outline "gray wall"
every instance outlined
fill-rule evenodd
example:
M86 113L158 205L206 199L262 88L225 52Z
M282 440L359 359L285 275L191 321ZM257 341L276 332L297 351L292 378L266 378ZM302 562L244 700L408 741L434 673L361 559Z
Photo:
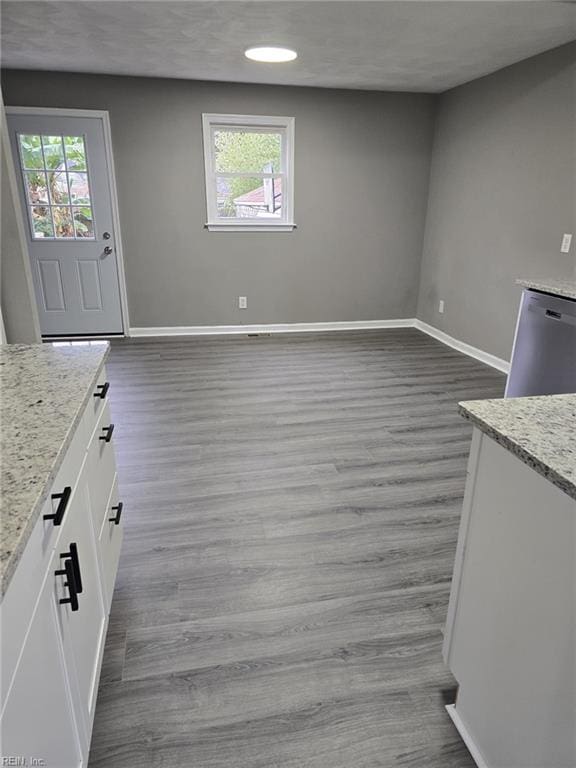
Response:
M6 339L8 343L34 343L40 341L40 333L27 254L24 241L18 228L18 217L21 213L13 176L9 170L9 159L6 153L9 146L7 137L2 129L1 152L1 169L0 264L0 286L2 315L5 327Z
M136 78L11 71L3 73L5 104L105 109L110 111L123 233L131 326L152 326L353 320L413 317L416 309L433 127L434 98L428 95L324 90ZM296 117L295 218L299 229L291 233L208 233L203 227L206 217L201 126L201 112L290 115ZM237 296L248 296L248 310L237 310Z
M111 116L125 248L131 326L155 326L381 319L415 316L419 282L418 317L453 336L501 357L509 357L520 291L513 281L520 276L574 277L576 243L568 256L558 252L562 233L576 231L576 170L575 125L576 44L569 44L433 98L429 96L29 72L4 72L5 100L8 104L109 109ZM296 119L296 231L292 233L209 233L203 229L205 211L201 116L204 111L295 115ZM435 105L437 110L429 197L428 178ZM237 310L237 295L248 295L248 311ZM438 313L438 300L445 299L445 315Z
M441 95L436 123L418 311L418 317L457 338L509 360L520 293L514 282L517 277L575 278L576 227L576 90L576 44L570 44L520 63ZM571 255L560 254L561 237L567 231L575 234ZM438 314L439 299L445 299L445 315Z

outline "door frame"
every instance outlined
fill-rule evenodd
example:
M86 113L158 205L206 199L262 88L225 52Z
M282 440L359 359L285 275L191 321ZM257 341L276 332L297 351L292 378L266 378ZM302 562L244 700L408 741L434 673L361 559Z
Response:
M124 259L114 160L109 112L105 110L59 108L45 107L21 107L5 106L5 115L42 115L60 117L72 117L100 119L103 125L104 145L107 168L107 175L110 192L112 215L115 234L115 245L123 332L124 337L130 336L130 329ZM13 158L15 166L18 159Z

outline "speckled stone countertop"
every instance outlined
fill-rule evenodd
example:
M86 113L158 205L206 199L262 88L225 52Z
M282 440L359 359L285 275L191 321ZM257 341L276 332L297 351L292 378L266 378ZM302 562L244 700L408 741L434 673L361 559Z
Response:
M544 396L460 402L459 409L461 414L501 445L509 450L571 497L576 499L576 394Z
M576 299L576 280L543 279L519 279L515 282L524 287L558 296Z
M1 428L0 451L1 468L0 473L0 594L4 594L26 544L88 400L108 353L108 345L68 347L37 344L0 346L0 412Z

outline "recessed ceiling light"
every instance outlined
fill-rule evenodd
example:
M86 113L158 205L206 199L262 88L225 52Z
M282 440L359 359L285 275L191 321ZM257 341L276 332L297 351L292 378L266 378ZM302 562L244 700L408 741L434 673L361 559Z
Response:
M246 50L245 55L248 59L259 62L274 63L282 63L291 61L297 58L297 53L293 50L281 47L254 47Z

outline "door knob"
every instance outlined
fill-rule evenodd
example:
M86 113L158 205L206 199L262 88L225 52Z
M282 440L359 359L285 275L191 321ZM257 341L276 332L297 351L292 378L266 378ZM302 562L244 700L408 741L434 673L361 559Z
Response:
M111 246L105 246L103 252L105 256L112 254L113 250Z

